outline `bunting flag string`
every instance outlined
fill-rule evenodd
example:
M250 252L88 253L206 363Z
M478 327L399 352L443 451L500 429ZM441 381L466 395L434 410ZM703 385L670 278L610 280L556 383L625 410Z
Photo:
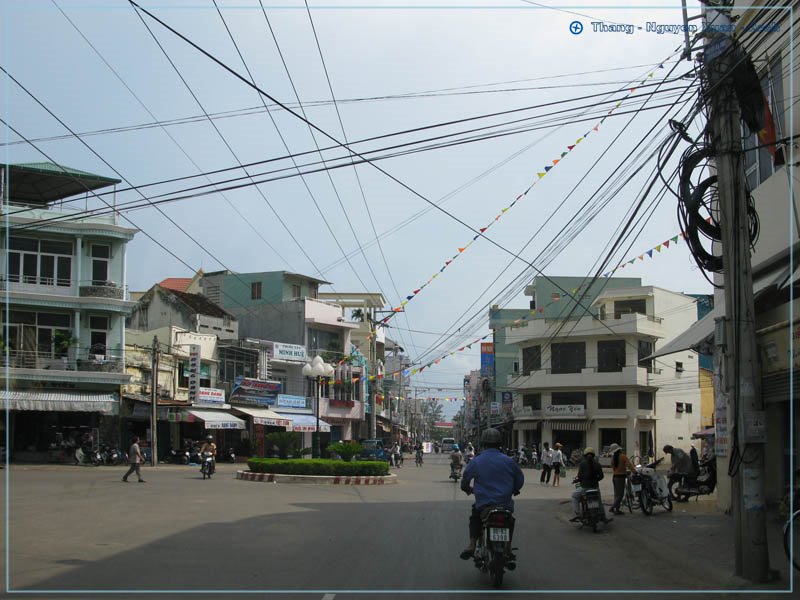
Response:
M603 118L576 140L573 144L567 145L566 150L559 152L558 157L552 160L552 164L543 166L541 170L536 172L536 179L506 207L502 208L500 212L484 227L478 229L479 233L463 246L457 247L457 253L445 261L441 268L410 294L406 296L399 306L392 308L392 312L382 319L380 323L385 324L419 294L441 273L449 267L491 227L497 222L520 200L526 197L533 188L546 176L569 154L583 141L594 132L598 132L601 124L618 108L622 105L625 100L636 91L636 87L630 87L626 96L616 103L606 114ZM654 69L638 84L644 85L648 80L653 77ZM660 64L657 68L664 68Z
M654 251L657 253L661 253L662 249L669 249L671 244L674 246L678 244L679 239L685 239L685 232L680 232L680 233L658 244L639 255L633 258L622 261L613 269L603 274L602 277L611 277L617 270L622 269L629 265L635 264L636 261L644 261L646 256L652 259ZM711 219L709 216L706 220L711 224Z

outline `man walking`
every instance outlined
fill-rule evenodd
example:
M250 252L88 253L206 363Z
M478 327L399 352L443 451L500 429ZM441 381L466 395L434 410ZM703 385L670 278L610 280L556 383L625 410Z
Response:
M544 442L541 458L542 466L542 472L540 478L540 483L549 484L552 466L552 462L553 454L548 442Z
M135 470L139 483L145 483L141 476L140 466L145 460L142 454L138 443L139 439L136 435L132 439L132 443L129 450L130 467L122 479L123 482L127 482L129 477Z

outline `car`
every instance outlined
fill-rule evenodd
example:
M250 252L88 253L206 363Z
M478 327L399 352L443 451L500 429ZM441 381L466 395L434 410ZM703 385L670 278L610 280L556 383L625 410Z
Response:
M454 446L456 446L456 442L455 438L446 437L442 439L441 443L442 453L449 453L453 451Z
M359 455L359 460L380 460L388 462L390 461L389 452L385 449L383 440L379 439L370 439L368 440L363 440L361 443L363 449Z

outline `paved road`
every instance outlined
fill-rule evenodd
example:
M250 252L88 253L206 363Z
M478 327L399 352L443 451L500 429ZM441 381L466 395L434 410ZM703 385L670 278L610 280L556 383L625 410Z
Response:
M148 590L151 597L169 597L168 591L205 591L215 598L239 597L227 591L263 591L257 597L288 597L290 591L314 591L309 597L366 598L347 591L396 590L381 597L465 597L465 592L491 592L490 582L468 562L457 559L467 537L466 521L471 501L449 479L445 456L426 455L426 464L418 469L410 459L397 472L399 484L375 487L243 482L233 478L238 465L221 465L215 478L203 482L196 467L169 465L142 471L148 483L120 482L124 469L107 467L13 466L9 473L9 559L11 591L93 590L97 592ZM615 518L606 531L596 534L567 522L571 475L556 488L539 484L537 471L526 471L528 481L517 501L515 543L519 548L519 569L507 575L505 589L518 591L597 590L741 590L755 587L733 576L731 519L715 512L709 501L677 505L671 514L657 507L652 518L638 513ZM779 525L771 522L772 561L783 573L783 580L760 589L788 591L787 570L779 550ZM720 598L718 593L699 597Z

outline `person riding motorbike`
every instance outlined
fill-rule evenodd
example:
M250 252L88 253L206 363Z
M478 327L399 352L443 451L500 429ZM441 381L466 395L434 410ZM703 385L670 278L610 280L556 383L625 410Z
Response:
M577 478L579 485L572 493L571 498L571 503L575 516L570 520L573 522L579 522L581 517L581 500L586 489L597 489L600 481L605 477L601 466L596 459L595 450L591 447L586 447L583 452L584 458L579 462Z
M503 439L498 429L488 428L481 436L483 451L470 462L464 471L460 487L467 495L474 494L475 498L469 520L469 546L460 553L460 559L468 560L474 555L476 544L482 532L481 510L491 506L502 507L514 511L513 496L519 493L524 483L524 476L521 469L514 460L499 451ZM513 522L510 530L513 536ZM514 560L513 556L509 559Z
M463 456L457 444L453 446L452 451L450 455L450 461L451 471L458 471L459 475L460 475L464 462Z
M469 441L464 452L465 463L469 463L475 456L475 451L473 445Z
M216 459L217 453L217 447L213 440L213 436L210 434L206 436L206 440L203 444L200 451L200 454L202 457L204 453L208 452L212 456L212 460L215 466ZM201 470L202 472L202 465Z
M416 461L421 464L423 461L423 452L424 454L423 446L421 442L417 442L414 447Z

